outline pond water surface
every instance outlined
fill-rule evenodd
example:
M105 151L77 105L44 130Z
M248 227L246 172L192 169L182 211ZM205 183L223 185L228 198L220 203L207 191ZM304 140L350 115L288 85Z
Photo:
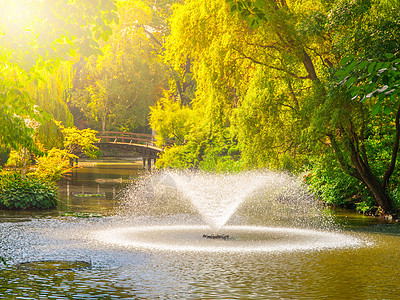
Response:
M359 240L357 245L345 247L307 250L283 251L236 251L181 251L121 246L102 242L95 238L98 232L115 228L137 226L144 224L163 226L186 223L192 225L203 224L191 210L175 213L174 209L165 209L169 213L143 213L130 217L120 213L124 206L120 206L119 193L126 185L147 173L141 169L141 162L109 160L97 163L87 162L73 172L71 178L62 182L59 191L61 200L58 210L36 213L0 211L0 255L6 258L8 266L0 266L0 299L398 299L400 295L400 224L367 217L347 211L326 209L322 213L330 225L322 230L336 233ZM18 268L18 264L38 260L88 261L92 267L67 270L28 269ZM262 215L251 220L252 226L270 225L271 216ZM74 213L97 214L104 217L74 217ZM243 221L239 213L228 225L236 225Z

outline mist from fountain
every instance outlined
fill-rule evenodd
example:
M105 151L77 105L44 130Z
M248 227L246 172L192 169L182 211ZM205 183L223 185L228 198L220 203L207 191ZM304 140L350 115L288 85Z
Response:
M219 232L226 223L235 212L241 203L253 193L267 183L268 177L259 173L247 173L227 174L223 173L219 174L214 174L202 172L170 172L165 175L169 176L176 187L184 196L188 198L207 224L208 224L215 233Z
M108 244L138 249L175 251L230 252L238 252L261 251L265 252L325 249L360 246L362 242L351 236L324 229L328 222L321 212L320 206L298 179L287 174L267 171L253 171L231 174L224 173L218 174L196 171L160 171L151 174L133 183L121 196L125 201L120 214L136 223L132 226L124 226L120 223L113 228L95 232L95 239ZM222 239L213 239L214 235L221 235ZM210 229L212 233L211 238L203 239L208 236Z

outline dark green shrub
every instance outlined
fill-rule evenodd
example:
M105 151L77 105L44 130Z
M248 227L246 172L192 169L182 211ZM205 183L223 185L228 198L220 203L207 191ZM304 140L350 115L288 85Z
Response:
M310 185L310 190L324 202L331 205L350 208L357 208L360 212L365 212L371 208L374 202L367 189L356 179L344 173L335 161L329 157L318 162L314 161L313 166L308 176L305 177L305 181Z
M31 177L27 177L23 178L20 174L16 173L0 174L0 207L5 209L22 210L51 209L57 207L57 192L56 188L53 184L44 182L38 179Z
M0 167L5 165L6 164L9 157L10 151L9 149L4 149L0 147Z
M366 188L365 184L347 174L342 170L333 153L327 153L318 160L313 160L310 169L310 175L306 178L312 189L324 202L339 206L352 207L356 208L358 211L369 214L376 214L378 207L370 192ZM382 127L379 122L375 123L373 119L364 132L367 138L364 143L368 157L368 163L374 175L381 179L378 174L385 174L392 159L392 150L395 132L394 125L386 127ZM398 156L396 166L388 184L386 188L388 194L394 202L396 209L400 209L400 156ZM351 157L345 157L349 162ZM379 120L388 116L383 115Z

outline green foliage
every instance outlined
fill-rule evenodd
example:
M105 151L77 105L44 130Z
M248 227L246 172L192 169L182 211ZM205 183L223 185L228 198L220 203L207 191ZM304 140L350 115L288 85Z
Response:
M347 56L341 60L341 68L335 73L338 82L345 87L347 91L351 96L353 101L358 101L365 102L374 100L371 111L373 116L382 113L388 115L392 112L397 110L396 104L399 98L400 90L398 87L400 83L400 54L385 53L386 60L358 58L354 56Z
M368 58L375 58L384 59L384 53L393 53L398 51L398 46L393 41L400 39L399 8L399 3L395 1L376 1L372 0L346 1L337 1L326 15L325 32L333 32L337 33L333 38L334 43L332 51L340 56L358 53L362 53Z
M305 177L306 181L317 195L326 202L335 205L350 207L354 207L361 212L366 213L376 213L377 207L375 202L368 190L359 180L345 173L335 158L333 153L327 152L325 148L324 154L319 160L314 157L309 175ZM382 120L388 116L383 116L383 118L374 118L368 126L368 137L365 141L365 145L371 169L377 174L384 174L391 159L391 147L393 142L394 124L384 127L380 125ZM389 195L398 209L400 201L398 191L400 184L400 169L397 167L387 188Z
M38 149L35 145L33 137L34 133L34 130L26 125L24 119L20 116L15 114L15 111L8 102L13 102L14 96L10 96L11 93L7 91L0 91L0 145L5 148L14 149L18 149L25 148L31 151L38 153ZM0 84L0 90L1 88L1 83Z
M235 160L232 156L228 155L223 155L217 152L209 151L204 155L199 163L199 168L202 170L216 172L238 172L242 169L242 165L240 161Z
M229 130L211 132L204 131L204 127L202 131L196 131L197 135L193 134L189 135L188 141L183 145L176 145L166 148L165 151L157 161L156 166L159 168L175 168L179 169L192 168L199 168L204 170L220 172L225 171L234 172L238 171L243 167L240 161L240 150L235 140L235 138Z
M367 200L356 203L356 210L364 214L368 214L373 209L374 203L375 203L373 199L370 198Z
M90 129L91 128L80 130L75 127L65 127L60 125L61 130L64 135L64 146L70 154L78 154L82 151L86 155L91 158L96 158L98 153L98 147L92 145L100 140L96 138L97 131Z
M98 148L92 144L98 142L96 135L97 132L90 129L79 130L75 127L64 127L57 123L64 136L63 144L65 148L64 149L54 148L43 151L44 155L41 157L35 157L24 149L21 151L11 151L7 162L7 166L15 167L19 168L32 165L30 173L27 174L43 181L54 182L58 181L64 174L71 171L71 161L77 157L75 154L82 152L89 157L96 158L98 154Z
M249 167L255 166L273 169L282 169L294 172L300 169L305 161L304 150L299 146L301 136L297 133L301 132L305 124L300 121L301 115L300 107L296 100L286 96L286 91L281 87L289 83L285 80L271 80L266 69L260 68L254 75L246 95L241 104L236 111L234 120L234 124L238 133L239 143L242 149L242 159L244 164Z
M25 148L31 151L38 151L33 140L33 130L25 124L25 120L30 119L43 124L51 119L50 115L37 105L36 100L31 92L33 85L37 85L45 80L44 73L52 71L59 66L60 62L76 56L77 52L84 57L101 54L100 46L96 39L100 38L107 39L111 32L110 23L119 21L115 13L116 7L112 0L94 1L77 1L71 2L47 0L43 1L7 1L1 0L0 4L2 8L0 12L0 133L0 145L17 150Z
M157 145L161 147L161 146L165 145L167 140L173 140L176 145L181 145L185 142L185 138L194 126L196 119L192 109L186 106L182 106L180 102L176 101L172 96L166 93L164 97L159 100L155 106L151 107L151 111L149 121L151 126L157 133Z
M46 149L50 149L54 147L62 148L62 141L63 137L60 129L56 122L60 122L68 127L74 126L74 119L67 105L67 103L72 85L73 62L68 61L66 62L62 62L52 73L46 70L42 70L41 73L43 80L36 84L32 84L27 87L30 93L35 100L38 106L40 107L51 115L52 119L44 121L35 131L35 140L39 141Z
M10 154L10 150L8 149L4 149L0 148L0 168L6 164Z
M87 197L103 197L105 196L104 192L103 194L89 194L86 193L82 194L76 194L73 196L82 198Z
M104 217L101 215L96 213L92 213L76 212L68 212L61 215L64 216L70 217L85 218L99 218Z
M34 171L28 174L45 182L55 182L62 178L63 174L70 172L72 169L70 164L70 160L76 158L76 156L69 153L66 149L60 150L62 149L53 148L47 152L45 156L37 158L37 163L36 163Z
M162 42L158 40L159 31L155 32L153 25L155 16L155 9L152 2L146 1L118 1L120 22L113 27L113 34L102 49L104 55L100 57L93 57L87 61L81 61L77 63L79 67L74 79L74 88L71 99L71 103L77 116L84 121L86 125L101 131L146 131L148 123L149 106L154 104L166 86L166 69L154 46L153 41L157 44ZM149 32L147 28L152 28Z
M48 209L54 209L57 205L57 194L56 187L48 182L44 182L34 177L23 177L17 173L2 173L0 176L0 207L13 210L25 210Z
M118 17L115 12L117 8L114 1L105 0L96 2L84 1L66 3L62 1L55 1L51 0L26 2L22 1L2 1L2 5L0 29L3 35L1 54L13 54L11 62L19 65L24 69L31 72L43 67L49 69L59 60L63 60L68 55L73 56L78 49L82 55L87 57L91 55L100 53L98 39L107 39L111 33L110 23L118 22Z
M23 151L11 151L9 154L9 156L7 161L6 166L15 167L22 167L24 163L24 156Z
M157 159L156 164L156 168L166 168L185 169L194 167L197 160L193 149L192 145L174 145L176 146L166 148L164 153Z
M319 161L315 161L311 170L304 178L305 182L309 184L312 192L326 203L336 206L355 208L360 199L365 199L369 202L374 201L364 186L359 184L358 180L344 173L333 157L327 156Z
M166 42L166 58L178 73L183 74L189 60L197 88L189 107L196 121L188 127L181 126L186 144L167 150L162 159L168 158L172 165L180 165L169 155L173 153L187 166L218 169L228 156L228 148L240 148L241 167L265 167L298 171L312 162L325 159L336 160L336 165L312 164L324 179L314 179L315 184L326 187L324 195L328 202L344 203L354 195L366 196L366 187L375 196L374 200L387 211L391 211L393 206L387 195L398 188L395 180L388 181L392 173L397 177L398 167L393 168L396 157L396 142L399 130L398 87L398 61L393 49L398 49L399 31L398 16L399 2L366 0L354 1L280 1L214 0L208 1L192 0L176 5L170 21L172 31ZM360 209L366 210L369 198L358 200ZM227 130L231 136L230 144L225 140ZM154 124L161 123L161 116ZM164 106L156 109L162 111Z

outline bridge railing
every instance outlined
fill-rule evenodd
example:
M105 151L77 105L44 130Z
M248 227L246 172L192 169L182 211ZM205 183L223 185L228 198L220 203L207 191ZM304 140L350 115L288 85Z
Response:
M156 142L154 136L150 134L138 133L118 132L114 131L108 131L106 132L99 132L97 136L100 139L99 143L105 142L108 143L120 143L137 144L155 147L157 147ZM166 146L170 146L174 144L174 140L166 140Z
M117 143L138 144L156 147L155 140L153 136L150 134L136 133L118 132L110 131L108 132L98 132L100 133L96 136L100 139L99 143L105 142L108 143Z

